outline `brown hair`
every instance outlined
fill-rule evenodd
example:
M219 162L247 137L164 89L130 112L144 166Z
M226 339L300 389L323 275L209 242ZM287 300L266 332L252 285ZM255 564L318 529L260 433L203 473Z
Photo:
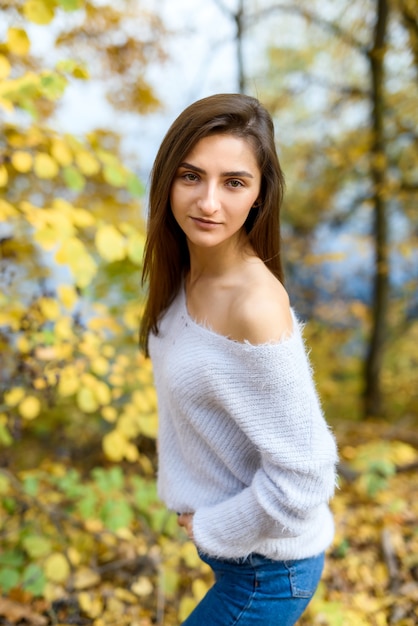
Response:
M200 139L213 134L232 134L248 141L253 148L261 173L261 186L258 204L252 208L245 224L249 239L256 253L279 280L284 281L280 251L280 225L279 216L284 188L284 181L275 146L273 122L270 115L256 98L239 94L218 94L201 99L187 107L172 124L162 142L153 165L150 188L148 230L144 256L142 283L148 283L148 295L140 329L140 344L146 352L149 332L158 332L158 320L177 294L185 274L189 268L189 255L186 237L173 217L170 205L170 190L179 165Z

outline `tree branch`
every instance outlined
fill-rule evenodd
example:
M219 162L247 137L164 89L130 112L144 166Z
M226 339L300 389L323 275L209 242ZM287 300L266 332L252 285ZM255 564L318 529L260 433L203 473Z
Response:
M277 12L281 12L298 15L303 18L338 37L348 45L367 57L368 52L367 48L360 40L356 39L353 35L342 28L337 24L326 19L305 8L291 4L276 4L256 12L247 16L245 21L248 28L255 23L267 18Z

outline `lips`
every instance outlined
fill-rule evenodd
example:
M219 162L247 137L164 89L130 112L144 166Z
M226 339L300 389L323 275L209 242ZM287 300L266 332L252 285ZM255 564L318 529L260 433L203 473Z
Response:
M192 220L203 224L214 225L216 225L220 223L211 220L207 220L203 218L193 217L192 216Z

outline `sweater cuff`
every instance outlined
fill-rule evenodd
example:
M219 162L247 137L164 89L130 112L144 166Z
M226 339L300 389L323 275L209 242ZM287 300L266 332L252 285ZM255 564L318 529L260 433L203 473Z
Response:
M200 508L195 512L193 520L193 537L198 549L204 554L213 555L224 558L235 558L244 557L251 553L261 537L282 538L293 536L270 517L257 501L252 489L248 487L232 498L213 506Z

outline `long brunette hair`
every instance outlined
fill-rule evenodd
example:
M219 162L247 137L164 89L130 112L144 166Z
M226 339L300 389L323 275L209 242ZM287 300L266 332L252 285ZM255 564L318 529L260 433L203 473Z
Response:
M158 322L162 314L177 294L183 279L190 266L190 260L186 237L173 217L170 204L170 193L172 184L180 164L202 138L217 134L230 134L248 141L253 148L261 174L261 188L257 205L251 209L245 225L249 240L256 253L276 277L283 282L283 273L280 249L280 211L284 188L284 179L275 147L273 122L270 115L256 98L239 94L216 94L202 99L188 106L172 124L162 142L152 168L149 203L148 229L144 255L142 284L148 284L148 294L140 329L140 344L147 354L148 337L150 332L158 333Z

